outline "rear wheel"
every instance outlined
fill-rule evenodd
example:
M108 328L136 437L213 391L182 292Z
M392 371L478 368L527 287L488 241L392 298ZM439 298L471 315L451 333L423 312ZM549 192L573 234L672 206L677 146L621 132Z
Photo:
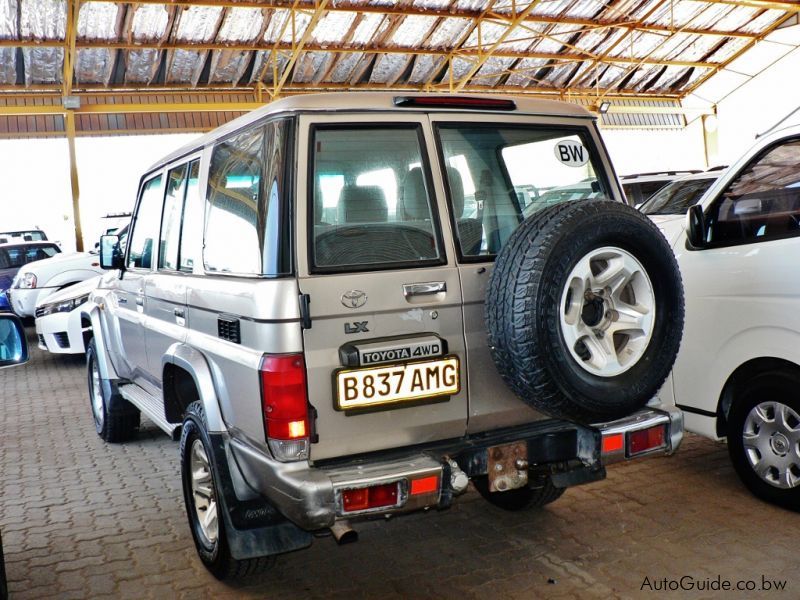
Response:
M728 449L734 468L744 485L756 496L766 501L794 510L800 510L800 401L796 398L797 379L782 373L768 373L756 377L747 384L732 406L728 416Z
M211 441L206 429L204 411L200 402L194 402L188 407L183 425L180 448L183 490L186 512L197 552L205 567L218 579L236 578L256 574L264 571L274 564L274 556L237 560L231 554L227 538L221 498L213 466Z
M133 438L140 423L140 413L136 408L120 396L114 394L109 382L102 380L98 364L97 351L94 338L88 344L86 353L89 396L92 414L97 434L105 441L111 443L117 443L127 441Z
M495 506L510 511L518 511L542 507L555 501L563 495L566 489L554 487L549 477L535 484L525 487L511 490L494 492L489 491L488 479L484 476L473 479L473 484L482 497Z

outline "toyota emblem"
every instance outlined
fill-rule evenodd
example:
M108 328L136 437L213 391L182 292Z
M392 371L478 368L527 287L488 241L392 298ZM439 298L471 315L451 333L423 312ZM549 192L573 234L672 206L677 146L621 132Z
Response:
M365 305L367 301L367 294L360 290L350 290L341 295L341 302L345 307L354 309L359 308Z

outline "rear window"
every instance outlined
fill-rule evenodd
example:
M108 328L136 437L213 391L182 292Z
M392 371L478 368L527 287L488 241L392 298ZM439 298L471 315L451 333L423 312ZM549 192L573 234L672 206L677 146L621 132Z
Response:
M588 198L611 197L596 148L585 130L574 128L469 124L440 124L437 129L449 191L449 199L461 257L465 259L481 260L496 254L522 220L547 207L564 202Z
M417 125L375 127L320 127L313 130L311 144L312 183L310 193L312 269L327 271L367 270L441 263L442 257L427 158L422 149L421 129Z
M54 256L61 251L55 244L43 244L41 245L9 246L0 249L0 269L13 268L19 268L34 261L43 260Z

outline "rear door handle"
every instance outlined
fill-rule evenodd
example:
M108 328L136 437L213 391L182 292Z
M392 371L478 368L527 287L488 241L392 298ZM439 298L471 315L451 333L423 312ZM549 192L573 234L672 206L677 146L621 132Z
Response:
M119 297L118 299L118 303L121 304L127 304L128 302L128 301L126 297Z
M422 296L433 295L446 292L447 291L446 282L441 281L439 282L430 282L407 284L402 285L405 298L408 298L416 296Z
M141 297L137 297L136 300L136 305L139 306L143 306L144 302L144 299Z
M174 311L174 315L175 317L184 318L185 316L185 310L182 308L175 308Z

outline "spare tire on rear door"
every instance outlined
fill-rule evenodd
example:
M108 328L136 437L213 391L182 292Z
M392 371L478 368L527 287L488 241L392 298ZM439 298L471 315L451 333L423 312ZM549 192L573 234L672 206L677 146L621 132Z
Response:
M621 418L644 406L662 386L676 358L683 330L684 310L682 282L674 255L660 231L646 216L621 202L588 200L559 204L540 211L521 224L498 254L488 286L486 316L489 341L495 364L503 379L524 402L551 416L584 423L594 423Z

